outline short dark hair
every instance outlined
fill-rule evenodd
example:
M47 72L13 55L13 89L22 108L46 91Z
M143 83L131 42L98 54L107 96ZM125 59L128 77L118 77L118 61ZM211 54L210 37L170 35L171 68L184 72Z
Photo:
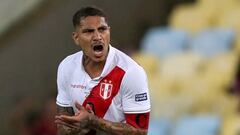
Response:
M72 23L73 21L73 25L76 29L77 26L79 26L81 19L85 18L89 16L97 16L104 17L106 22L108 22L107 16L106 15L103 10L97 7L93 6L85 6L87 7L83 7L76 12L73 16Z

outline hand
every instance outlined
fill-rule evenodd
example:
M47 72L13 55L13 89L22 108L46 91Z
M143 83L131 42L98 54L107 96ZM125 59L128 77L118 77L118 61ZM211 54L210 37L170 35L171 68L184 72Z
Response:
M85 134L90 131L89 127L88 127L91 120L91 116L92 118L94 114L90 105L87 104L86 107L86 109L78 103L75 103L76 107L78 110L78 112L73 116L62 115L54 117L56 118L55 123L66 126L71 132L72 133L78 133Z

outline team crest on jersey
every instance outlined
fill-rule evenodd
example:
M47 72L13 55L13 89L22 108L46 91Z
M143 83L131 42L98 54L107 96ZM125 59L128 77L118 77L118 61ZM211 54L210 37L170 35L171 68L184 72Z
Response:
M111 81L103 80L105 81L101 83L100 86L100 96L105 100L109 98L111 96L112 92L113 85Z

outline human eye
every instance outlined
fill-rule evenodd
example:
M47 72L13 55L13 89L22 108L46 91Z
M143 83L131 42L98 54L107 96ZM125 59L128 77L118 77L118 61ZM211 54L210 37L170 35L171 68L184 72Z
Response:
M99 30L98 28L99 32L103 32L107 30L107 27L106 26L102 26L104 27L100 27Z
M82 33L93 33L95 31L92 29L86 29L82 30Z

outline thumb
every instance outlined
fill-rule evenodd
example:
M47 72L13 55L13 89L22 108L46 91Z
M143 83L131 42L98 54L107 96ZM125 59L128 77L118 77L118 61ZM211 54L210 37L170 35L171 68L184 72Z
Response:
M75 105L78 110L83 110L85 108L77 102L76 101Z

